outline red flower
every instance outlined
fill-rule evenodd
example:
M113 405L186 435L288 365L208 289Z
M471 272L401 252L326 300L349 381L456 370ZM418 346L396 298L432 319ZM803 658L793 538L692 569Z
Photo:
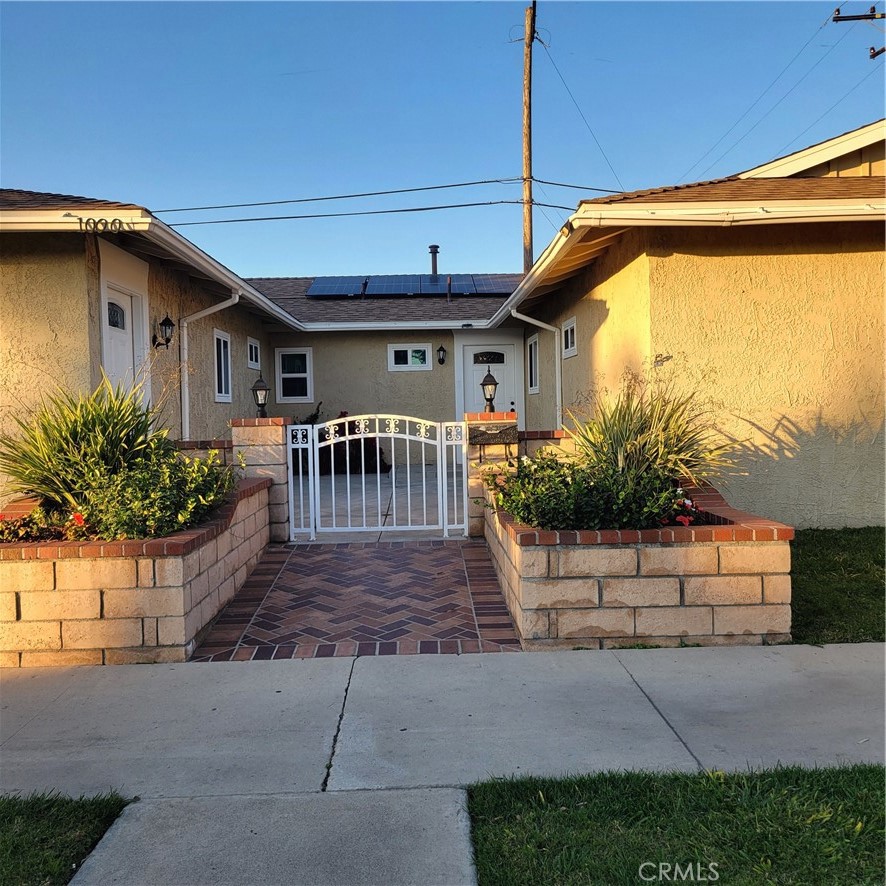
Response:
M82 514L78 512L73 514L72 518L78 526L84 526L85 520Z
M675 518L677 522L681 523L684 527L688 527L693 520L693 518L689 516L684 515L680 515Z

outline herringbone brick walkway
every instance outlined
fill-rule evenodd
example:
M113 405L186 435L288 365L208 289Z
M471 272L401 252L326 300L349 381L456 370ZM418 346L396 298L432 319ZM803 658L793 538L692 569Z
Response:
M230 604L222 611L194 655L193 661L214 661L424 653L451 654L521 650L485 544L459 540L296 545L270 548Z

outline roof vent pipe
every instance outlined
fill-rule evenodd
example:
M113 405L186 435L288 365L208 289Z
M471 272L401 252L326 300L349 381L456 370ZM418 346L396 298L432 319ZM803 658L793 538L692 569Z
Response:
M431 257L431 274L436 277L438 273L437 262L437 256L439 252L439 245L433 244L428 246Z

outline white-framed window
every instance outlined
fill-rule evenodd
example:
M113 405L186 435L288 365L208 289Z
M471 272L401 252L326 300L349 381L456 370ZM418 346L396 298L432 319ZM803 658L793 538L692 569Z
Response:
M313 402L312 348L279 348L275 350L276 374L276 399L278 403L306 403Z
M527 341L527 361L528 391L531 395L540 393L539 376L539 338L538 334L533 334Z
M261 347L259 341L251 337L247 337L247 366L248 368L261 370Z
M215 328L214 333L215 396L215 402L231 402L231 354L230 335Z
M577 355L576 326L576 318L574 317L566 321L562 326L563 348L563 357L566 358Z
M419 371L432 369L431 350L431 343L419 344L388 344L388 371Z

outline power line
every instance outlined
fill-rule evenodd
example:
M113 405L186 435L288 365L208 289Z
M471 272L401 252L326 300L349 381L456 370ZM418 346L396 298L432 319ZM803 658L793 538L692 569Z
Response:
M533 178L536 183L559 187L575 189L586 191L594 191L602 193L620 194L625 192L612 189L606 189L595 187L570 184L549 181Z
M501 184L518 182L523 179L517 177L512 177L438 185L377 191L328 196L231 204L210 205L195 207L181 207L172 209L152 210L155 214L162 213L189 212L220 209L239 208L330 201L348 199L437 190L492 184Z
M830 21L830 14L813 33L806 42L781 71L769 84L723 135L703 154L690 166L678 180L680 182L727 138L775 85L805 50L818 34Z
M777 152L780 156L788 148L801 138L847 98L878 70L883 70L881 65L871 70L811 124Z
M775 102L746 132L701 173L701 178L721 160L740 144L790 95L797 89L800 85L846 37L855 25L853 24L812 66L792 87Z
M501 205L522 205L523 200L497 200L480 202L431 206L403 208L383 210L370 210L349 212L262 217L239 218L235 219L221 219L189 222L169 223L169 227L176 228L184 226L210 225L269 221L348 217L423 212L484 206ZM566 210L572 213L573 208L555 204L533 202L533 206Z
M619 186L623 193L625 188L614 169L608 157L575 98L553 58L546 44L536 37L543 47L550 61L587 128Z

